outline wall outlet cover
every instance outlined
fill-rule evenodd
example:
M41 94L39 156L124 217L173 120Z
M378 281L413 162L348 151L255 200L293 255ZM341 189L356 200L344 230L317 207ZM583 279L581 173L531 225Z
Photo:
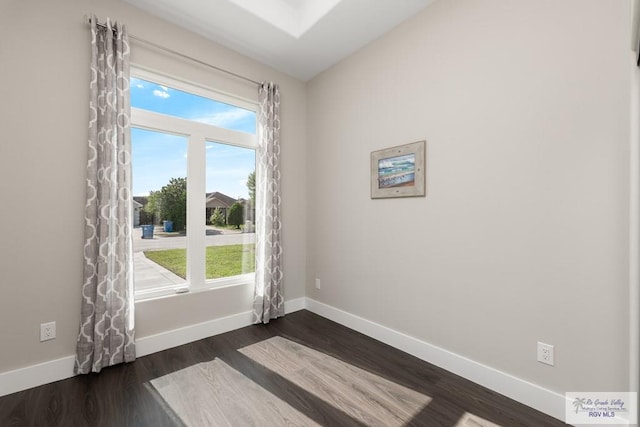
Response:
M40 325L40 341L46 341L51 340L56 338L56 322L47 322L49 323L44 323Z
M537 345L537 360L538 362L552 366L554 366L554 346L546 343L538 342Z

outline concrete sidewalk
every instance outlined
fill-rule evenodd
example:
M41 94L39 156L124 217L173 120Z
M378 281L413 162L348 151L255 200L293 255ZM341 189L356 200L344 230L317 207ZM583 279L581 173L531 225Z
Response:
M135 290L145 290L159 287L183 284L187 281L147 258L142 251L133 253L134 263L134 272Z

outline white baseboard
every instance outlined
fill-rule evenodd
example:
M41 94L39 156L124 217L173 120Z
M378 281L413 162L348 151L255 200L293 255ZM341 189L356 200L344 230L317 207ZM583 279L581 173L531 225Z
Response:
M560 420L564 422L565 414L565 396L477 362L376 323L320 302L306 298L306 309L312 312L405 352L449 371Z
M564 421L565 409L565 396L425 342L347 312L305 297L285 302L285 314L305 309L343 325L472 381L558 419ZM248 326L252 324L251 311L241 313L139 339L136 343L137 355L140 357L212 336ZM6 372L0 374L0 396L6 395L45 384L73 377L74 355L58 359Z
M168 331L155 335L140 338L136 340L136 355L140 357L202 339L238 329L252 324L252 311L242 313ZM73 369L75 356L71 355L66 357L6 372L0 374L0 396L3 396L38 386L69 378L74 376ZM304 297L285 302L285 314L291 313L305 308L306 301Z
M136 356L140 357L203 339L209 337L241 328L252 324L252 311L245 312L221 318L164 332L157 334L136 339Z
M253 323L252 311L248 311L242 313L176 329L160 333L156 335L140 338L136 340L136 356L140 357L216 335L249 326ZM285 314L303 309L305 306L305 298L299 298L294 300L285 301Z
M61 380L74 376L73 371L75 356L68 356L62 358L2 373L0 373L0 396L3 396L34 387Z
M301 297L296 299L285 301L285 314L287 314L304 309L306 308L306 304L307 298L305 297Z

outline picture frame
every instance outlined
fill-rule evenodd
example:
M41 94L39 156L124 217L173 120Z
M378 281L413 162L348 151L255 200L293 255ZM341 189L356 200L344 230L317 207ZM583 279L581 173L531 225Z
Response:
M426 140L420 141L371 152L371 199L407 197L425 197L426 193L425 166L426 160Z

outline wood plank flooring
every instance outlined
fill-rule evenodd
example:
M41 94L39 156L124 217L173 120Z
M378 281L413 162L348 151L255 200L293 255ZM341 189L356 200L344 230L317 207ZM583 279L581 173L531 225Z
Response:
M505 397L312 313L302 310L265 325L252 326L140 358L134 362L105 369L102 373L75 377L0 398L0 426L283 426L454 426L458 427L521 426L561 426L565 424Z

